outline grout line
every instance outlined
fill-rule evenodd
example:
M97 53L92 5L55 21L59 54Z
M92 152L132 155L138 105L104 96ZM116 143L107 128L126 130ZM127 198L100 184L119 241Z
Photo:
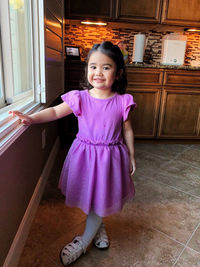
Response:
M175 265L178 261L186 248L188 248L188 245L195 233L198 228L199 228L200 224L199 222L198 224L194 230L190 237L186 243L183 249L180 254L177 258L175 262L172 266L172 267L176 266Z
M186 194L198 199L200 199L200 197L197 196L185 191L178 188L162 182L150 177L149 176L149 180L151 180L155 182L169 187L176 190L177 191L179 191Z
M154 156L157 156L162 159L169 158L166 156L162 156L158 154L150 152L145 150L145 148L143 149L141 149L136 152L141 152L148 153ZM187 147L186 145L186 148L181 152L177 153L177 155L173 157L172 158L170 161L175 159L183 153L191 148L192 147Z
M150 228L158 232L171 240L183 246L184 248L185 246L185 244L177 240L171 236L170 236L167 234L153 227Z
M200 197L199 197L188 192L185 192L185 191L178 188L162 182L155 180L157 179L152 178L155 173L156 175L157 171L156 169L155 171L151 172L151 177L149 177L149 179L155 182L160 184L165 185L171 188L186 194L198 199L200 199ZM173 158L167 162L166 162L162 164L161 165L162 168L166 166L164 165L168 165L170 164L181 155L181 154L190 149L190 147L185 147L187 148L183 151L179 153ZM150 153L152 152L145 152L148 153L152 155L157 156L163 159L165 157L160 156L156 154ZM177 161L180 161L183 165L187 166L191 166L192 165L190 164L188 164L179 160ZM193 165L192 166L192 167L199 169L200 169L200 168L197 167ZM140 174L144 176L147 174ZM141 151L144 152L146 151Z
M198 167L192 164L193 163L188 163L184 162L179 159L176 159L179 161L183 164L187 166L190 166L195 168L200 169L200 167Z
M194 249L190 247L186 246L186 248L191 250L195 252L200 255L200 252L195 250L196 249Z
M200 150L194 147L192 147L194 144L191 146L191 150L192 149L196 150L200 152ZM200 147L200 144L199 145Z

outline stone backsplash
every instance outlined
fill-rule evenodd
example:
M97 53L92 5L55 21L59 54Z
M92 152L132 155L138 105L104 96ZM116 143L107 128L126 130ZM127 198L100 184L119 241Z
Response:
M74 45L80 47L81 54L81 58L83 61L86 57L89 50L93 44L102 42L106 40L111 41L116 45L119 41L123 41L126 43L129 54L129 61L132 61L132 56L134 39L134 35L139 32L132 29L126 28L115 28L108 26L104 27L100 26L89 26L73 24L65 24L65 34L64 45ZM147 43L144 58L144 62L148 64L159 64L161 59L162 44L162 40L163 36L171 32L169 32L145 31L147 32L141 32L146 35L147 39ZM185 59L185 66L200 66L200 33L185 33L187 36L187 43Z

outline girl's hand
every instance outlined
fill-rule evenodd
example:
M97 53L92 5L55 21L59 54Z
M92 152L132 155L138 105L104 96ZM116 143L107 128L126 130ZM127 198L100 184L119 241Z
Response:
M130 174L133 175L136 169L136 165L135 160L133 157L131 160L130 158Z
M23 114L22 112L16 111L9 111L8 113L12 115L13 117L18 116L21 122L22 123L26 125L31 125L33 122L33 118L32 120L31 116Z

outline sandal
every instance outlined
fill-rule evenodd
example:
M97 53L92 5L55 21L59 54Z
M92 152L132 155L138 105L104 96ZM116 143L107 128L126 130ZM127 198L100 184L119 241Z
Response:
M80 236L78 236L74 238L72 242L68 244L61 250L60 255L60 259L63 265L66 266L77 260L84 252L85 255L86 251L86 248L88 248L84 245L82 240Z
M102 223L97 233L94 238L93 242L96 247L100 249L107 249L109 246L109 242L105 227L106 226Z

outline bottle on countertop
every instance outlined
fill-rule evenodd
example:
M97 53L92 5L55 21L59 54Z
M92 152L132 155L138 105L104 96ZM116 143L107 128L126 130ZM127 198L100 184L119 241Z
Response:
M119 41L117 44L121 51L122 52L125 64L129 62L128 53L127 48L126 50L126 45L124 41Z

